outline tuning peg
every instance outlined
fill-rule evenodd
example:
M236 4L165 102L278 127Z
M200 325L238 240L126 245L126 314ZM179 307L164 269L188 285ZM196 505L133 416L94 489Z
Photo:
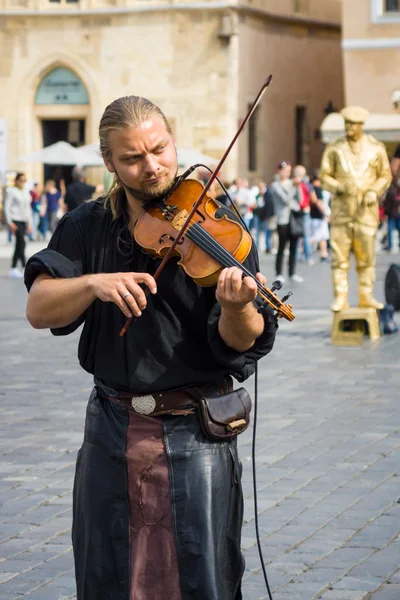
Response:
M285 303L290 297L291 296L294 294L290 291L290 292L286 293L288 294L284 296L281 300L282 303Z
M272 284L272 286L271 291L273 292L277 290L279 291L281 289L282 285L282 281L280 280L275 280Z

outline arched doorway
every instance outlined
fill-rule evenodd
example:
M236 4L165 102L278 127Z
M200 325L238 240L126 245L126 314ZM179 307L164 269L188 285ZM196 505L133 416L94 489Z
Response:
M59 141L66 141L77 147L83 145L86 139L87 120L90 108L88 92L84 84L78 76L70 69L62 66L57 66L46 73L38 85L35 96L35 111L38 118L43 148ZM72 166L52 165L44 165L44 180L55 179L58 185L62 178L67 186L71 179Z

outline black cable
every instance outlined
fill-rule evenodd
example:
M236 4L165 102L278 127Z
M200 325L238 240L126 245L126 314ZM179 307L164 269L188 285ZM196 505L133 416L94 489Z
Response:
M255 456L256 442L256 432L258 405L258 365L256 361L255 365L254 396L253 437L252 442L252 463L253 485L254 503L255 521L256 539L264 580L268 594L269 600L273 600L272 594L270 588L261 545L259 530L258 510L257 491L256 468ZM225 187L218 177L215 177L226 195L238 217L246 230L250 233L243 219ZM211 173L214 173L210 168L205 165L200 164L196 164L186 171L180 180L184 179L198 167L203 167Z
M257 492L256 469L255 455L256 441L256 430L258 406L258 365L256 361L255 365L254 396L253 436L252 445L252 460L253 482L254 505L256 537L259 555L266 587L268 592L269 599L273 600L268 580L261 546L259 530L258 511Z
M256 538L259 555L265 583L269 598L269 600L273 600L264 561L259 532L258 508L257 493L256 466L255 458L256 438L257 412L258 412L258 365L256 361L255 366L254 395L253 437L252 444L252 461L253 483L254 505ZM250 233L243 219L225 187L217 176L216 179L222 188L233 208L243 225L246 231ZM214 173L210 168L204 165L195 165L192 170L200 166L206 169L211 173Z

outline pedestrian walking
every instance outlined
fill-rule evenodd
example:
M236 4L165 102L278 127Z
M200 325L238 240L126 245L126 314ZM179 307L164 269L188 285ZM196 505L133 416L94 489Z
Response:
M254 372L256 362L273 348L277 322L270 308L258 309L256 282L236 267L222 270L216 287L199 287L173 259L167 263L157 284L153 276L161 261L142 251L133 236L136 221L146 213L143 204L158 202L173 189L178 169L176 149L169 124L159 108L144 98L129 96L114 101L103 113L99 130L101 152L108 170L115 174L115 182L106 198L85 203L63 217L47 248L29 260L25 281L29 290L27 317L35 328L51 328L55 335L68 335L84 323L78 353L82 367L94 375L95 386L88 403L84 442L78 456L74 490L73 541L77 583L77 600L148 600L240 600L244 566L240 546L242 519L241 467L234 437L216 440L202 425L195 395L213 397L230 412L234 398L231 376L242 382ZM254 244L244 266L252 273L258 273L257 253ZM123 338L118 335L127 317L136 317ZM144 283L151 292L147 298L142 287ZM257 274L258 281L266 282L262 274Z
M254 232L254 237L258 250L260 250L260 234L263 233L265 237L265 247L267 247L267 239L265 217L265 212L264 208L265 204L265 195L267 188L265 182L259 181L251 190L255 197L256 203L253 209L252 214L253 217L251 225Z
M30 194L25 185L27 180L24 173L17 173L14 186L7 189L5 204L5 216L9 229L15 237L15 248L9 273L9 277L13 279L23 278L23 274L18 270L17 266L19 261L24 269L26 263L25 252L25 235L31 233L32 229L32 221L31 198Z
M388 219L387 228L387 245L386 249L389 251L393 251L393 234L396 230L398 234L398 244L400 248L400 170L399 170L390 187L387 192L384 202L384 209Z
M31 198L32 220L32 241L38 241L40 219L41 197L42 196L41 189L39 183L34 183L33 187L30 192Z
M80 167L75 167L72 172L72 176L73 182L67 186L64 201L66 209L68 212L73 210L79 206L84 202L91 199L94 193L100 194L103 190L103 185L94 186L87 183L84 171Z
M300 197L300 206L302 215L303 227L303 234L297 250L298 260L304 259L306 263L311 267L314 263L312 257L311 234L312 234L311 225L311 217L310 213L311 207L311 196L314 203L318 202L314 191L311 185L309 184L306 170L303 165L296 165L293 170L293 177L294 183L298 186L298 190Z
M61 191L57 189L55 180L50 179L45 182L44 193L42 199L43 211L45 218L47 224L43 226L42 232L44 237L48 229L52 234L54 232L59 220L59 211L61 207L62 197Z
M278 246L277 223L273 199L269 188L267 188L264 194L264 205L260 212L260 220L264 222L265 230L265 252L277 255Z
M293 222L298 222L298 218L301 217L299 183L290 179L292 166L287 162L281 162L278 166L278 170L277 177L270 186L269 189L274 205L275 214L277 219L277 226L279 242L278 251L276 257L276 278L283 282L286 280L283 274L283 263L284 251L289 242L289 258L288 269L290 279L296 282L302 282L303 278L295 273L296 267L296 257L298 240L301 235L301 231L295 230L291 223L291 216Z

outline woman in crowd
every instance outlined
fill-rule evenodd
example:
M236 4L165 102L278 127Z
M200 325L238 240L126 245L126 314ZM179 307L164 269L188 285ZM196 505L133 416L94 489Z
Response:
M9 277L13 279L22 278L23 274L18 270L17 265L20 261L24 269L26 262L25 253L25 235L32 233L32 220L31 197L29 191L25 189L26 177L24 173L17 173L14 186L7 189L5 204L4 208L6 221L10 230L15 237L15 248L9 273Z

